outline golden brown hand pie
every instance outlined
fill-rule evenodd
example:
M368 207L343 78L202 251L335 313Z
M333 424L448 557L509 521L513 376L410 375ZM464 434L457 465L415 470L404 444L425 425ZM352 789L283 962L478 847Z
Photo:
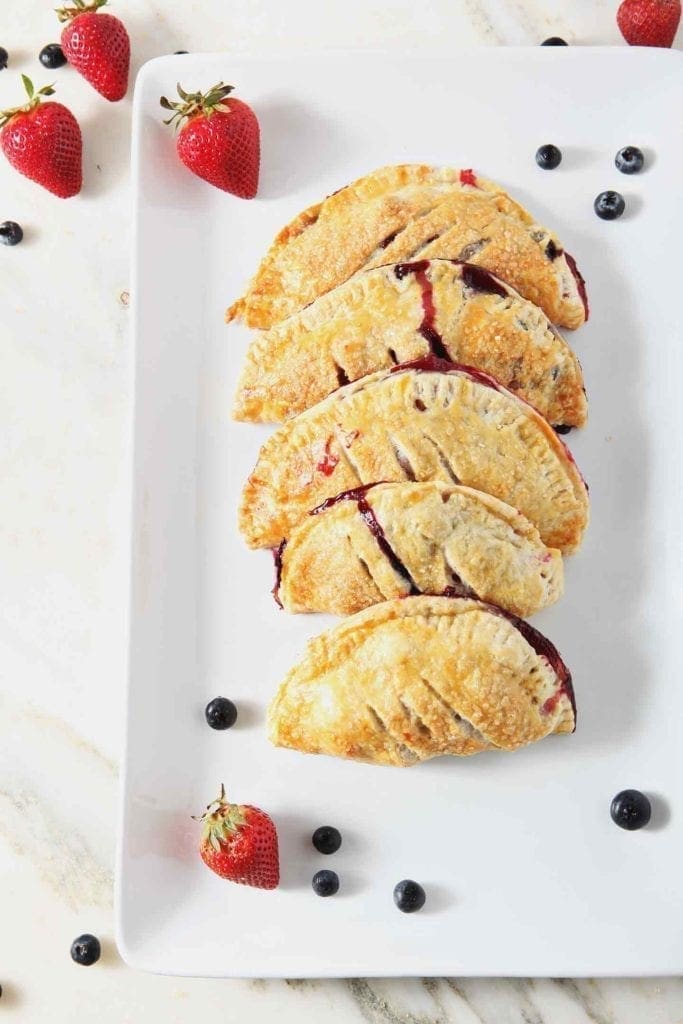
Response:
M586 487L569 452L549 425L532 407L480 372L432 358L384 370L340 389L322 402L283 425L263 445L256 465L243 490L239 518L241 531L251 547L277 547L310 510L331 496L366 483L410 480L458 483L489 493L518 509L537 527L545 544L569 554L578 547L589 517Z
M287 675L269 709L269 735L275 745L375 763L404 766L442 755L467 755L490 749L514 750L555 733L572 732L576 716L571 676L554 646L532 627L490 605L472 600L422 596L384 602L343 621L339 626L310 642L301 662Z
M509 282L522 295L541 307L552 322L575 329L587 319L588 309L584 283L573 259L565 253L558 239L494 183L467 171L418 165L401 165L380 168L304 211L278 234L243 298L228 310L227 319L242 318L249 327L268 329L362 270L385 264L427 258L457 259L479 264Z
M497 605L517 615L528 616L560 599L563 587L563 566L560 552L544 546L536 528L515 509L489 495L467 488L433 481L425 483L410 482L370 485L336 496L312 512L293 531L279 555L279 585L276 597L289 612L327 612L345 616L384 600L422 593L436 595L447 593L475 597Z
M552 425L583 426L587 408L580 364L571 350L540 310L484 268L445 260L423 261L382 267L361 273L314 301L310 306L255 338L249 349L236 396L235 417L243 420L282 421L303 411L348 382L390 366L432 354L484 370L533 405Z

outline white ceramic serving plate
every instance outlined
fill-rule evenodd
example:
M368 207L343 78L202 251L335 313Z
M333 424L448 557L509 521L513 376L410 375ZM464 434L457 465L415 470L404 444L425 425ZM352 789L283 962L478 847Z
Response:
M163 58L145 66L137 83L134 126L135 260L133 287L136 355L130 669L118 887L118 945L134 967L169 973L224 976L479 975L635 975L679 973L683 967L683 688L680 649L683 630L681 269L683 141L680 125L683 65L680 54L656 49L488 49L427 60L366 55L260 60L217 55ZM229 419L233 390L249 334L242 326L223 326L223 308L240 293L276 231L302 208L375 167L405 160L471 167L499 181L559 234L587 277L592 305L591 323L570 337L584 365L590 400L590 426L568 438L591 487L592 523L582 552L567 563L566 598L534 622L555 641L573 671L579 709L578 731L512 755L490 753L467 760L444 759L411 769L378 768L272 749L265 736L265 705L309 638L333 623L324 617L289 617L273 604L271 555L245 550L236 530L239 491L269 430ZM195 179L179 164L157 100L180 80L192 90L222 79L236 84L258 113L264 137L259 199L242 202ZM191 820L216 794L223 780L232 799L261 805L275 817L281 840L282 886L274 893L222 883L197 856L198 825ZM641 833L622 832L609 820L610 799L624 787L642 788L655 799L654 823ZM216 694L229 695L239 706L239 723L230 732L212 732L203 721L203 706ZM405 876L421 880L429 895L420 915L401 915L391 902L394 883ZM619 222L603 223L593 214L593 196L611 186L625 193L629 211ZM614 170L614 153L631 142L646 149L647 171L630 179ZM334 858L319 857L309 839L316 825L339 826L344 846ZM333 866L342 877L339 896L322 901L309 888L314 871ZM560 169L544 173L534 163L536 147L551 140L564 150Z

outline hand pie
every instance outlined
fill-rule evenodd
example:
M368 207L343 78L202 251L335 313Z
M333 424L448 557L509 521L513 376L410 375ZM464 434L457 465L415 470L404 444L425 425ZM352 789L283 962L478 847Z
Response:
M490 749L514 750L551 734L573 732L576 714L570 674L554 646L531 626L487 604L471 600L440 597L412 597L379 604L343 621L338 627L311 641L300 664L290 671L269 708L269 736L275 745L380 764L406 766L440 755L467 755Z
M418 594L470 596L490 602L520 616L528 616L557 601L563 590L563 566L560 551L544 547L536 528L515 509L489 495L463 487L433 481L425 483L408 482L371 485L337 495L309 514L293 531L279 554L279 584L276 595L283 607L289 612L324 612L347 615L384 600Z
M263 444L256 466L244 487L239 514L240 529L251 547L277 547L310 510L332 496L366 483L411 480L436 480L481 489L518 509L537 527L544 543L568 554L578 547L589 517L586 488L571 455L546 421L529 405L479 371L431 358L384 370L341 388L322 402L283 425Z
M481 265L510 283L522 295L541 307L551 321L573 329L587 320L588 310L584 283L573 259L565 253L558 239L538 223L498 185L466 171L420 165L398 165L379 169L305 210L277 235L244 297L227 310L227 319L242 318L249 327L268 329L362 270L386 264L426 258L458 259Z
M429 353L484 370L532 404L553 425L582 426L586 418L586 401L581 370L575 355L539 309L482 267L445 260L423 261L385 266L358 274L251 342L237 392L235 411L236 419L283 421L322 400L341 385L394 364L421 358Z

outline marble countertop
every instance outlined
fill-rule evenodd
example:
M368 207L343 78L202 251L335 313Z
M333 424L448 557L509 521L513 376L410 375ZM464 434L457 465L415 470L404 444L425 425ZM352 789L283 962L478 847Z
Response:
M80 200L62 204L0 164L0 218L21 221L27 234L23 246L0 250L1 445L0 589L0 1003L3 1020L25 1024L97 1019L102 1024L184 1022L197 1019L302 1021L488 1024L672 1024L683 1021L683 981L461 980L230 982L176 979L136 974L119 961L112 939L112 874L118 761L121 735L127 540L123 527L128 499L127 417L129 412L128 267L128 165L131 98L109 107L69 68L47 74L36 61L39 48L58 37L57 21L45 0L2 4L0 43L10 51L10 69L0 73L0 108L17 102L18 71L58 83L59 95L76 113L84 127L86 187ZM333 0L323 5L297 0L231 0L116 0L115 9L127 22L133 41L135 70L149 58L179 49L274 53L288 49L366 47L425 53L434 47L533 44L554 33L578 44L620 43L614 19L616 0L535 0ZM100 935L104 951L101 963L86 971L69 961L69 943L84 930Z

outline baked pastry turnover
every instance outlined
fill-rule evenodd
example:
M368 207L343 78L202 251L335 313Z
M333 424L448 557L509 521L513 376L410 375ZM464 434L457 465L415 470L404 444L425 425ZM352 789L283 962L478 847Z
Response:
M571 676L554 646L532 627L490 605L472 600L422 596L384 602L343 621L339 626L310 642L301 662L287 675L269 709L269 735L274 744L309 753L321 753L378 764L406 766L441 755L467 755L490 749L514 750L552 734L573 732L576 718Z
M571 454L545 420L528 404L479 371L430 357L373 374L342 388L316 406L281 426L263 445L256 465L243 490L239 515L240 530L251 547L277 547L309 511L339 492L374 482L439 480L485 491L517 508L537 527L544 543L568 554L578 547L588 520L587 490Z
M573 259L565 253L557 237L540 225L499 186L468 171L414 164L385 167L363 177L301 213L277 235L243 298L228 310L227 319L242 318L249 327L269 329L363 269L407 261L439 258L456 259L478 264L508 281L519 293L541 307L552 322L571 328L579 327L589 316L584 283Z
M529 616L559 599L563 586L563 562L559 551L545 547L536 528L515 509L489 495L464 487L434 482L408 482L371 485L342 493L309 514L294 530L279 554L279 584L276 595L283 607L290 612L324 612L347 615L384 600L422 593L464 595L481 598L520 616Z
M586 401L581 370L575 355L540 310L484 268L451 260L423 260L364 271L315 300L312 304L255 338L249 349L237 392L234 414L238 420L282 421L307 409L344 384L397 363L413 360L430 354L480 368L535 406L552 425L582 426L586 418Z

